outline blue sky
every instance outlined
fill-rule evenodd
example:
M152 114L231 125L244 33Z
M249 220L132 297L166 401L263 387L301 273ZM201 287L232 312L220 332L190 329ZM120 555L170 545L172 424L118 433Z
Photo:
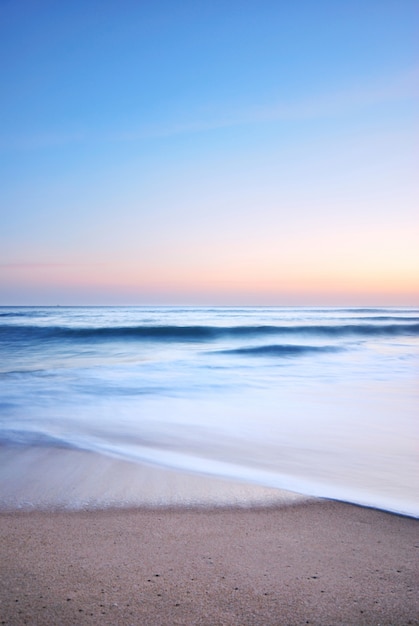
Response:
M419 304L417 129L419 61L416 42L419 6L417 1L183 2L36 2L0 2L1 113L0 120L0 214L0 304L207 304L310 304L371 303Z

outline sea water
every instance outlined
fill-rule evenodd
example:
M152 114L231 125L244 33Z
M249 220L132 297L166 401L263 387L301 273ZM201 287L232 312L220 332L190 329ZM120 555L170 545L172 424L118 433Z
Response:
M182 502L204 502L210 497L211 504L250 502L252 489L258 487L261 502L292 498L292 493L337 499L419 517L418 477L419 309L410 308L170 307L0 307L0 507L63 505L68 507L176 502L176 490L183 490ZM176 481L173 476L190 477L185 481Z

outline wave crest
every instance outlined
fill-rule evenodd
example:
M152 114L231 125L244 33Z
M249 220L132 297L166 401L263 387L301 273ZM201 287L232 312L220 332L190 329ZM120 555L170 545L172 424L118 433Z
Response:
M290 336L338 338L347 336L362 337L412 336L419 336L419 323L379 324L361 324L307 325L286 326L282 325L262 325L222 327L216 326L145 325L135 326L78 327L23 325L12 325L4 324L0 325L0 338L7 341L32 340L36 339L52 341L73 340L86 341L123 340L147 340L171 342L173 341L184 342L188 341L205 342L227 337L239 337Z
M252 356L287 357L292 357L303 356L307 354L340 352L343 349L335 346L316 346L294 345L264 345L260 346L252 346L226 350L217 351L217 354L226 354Z

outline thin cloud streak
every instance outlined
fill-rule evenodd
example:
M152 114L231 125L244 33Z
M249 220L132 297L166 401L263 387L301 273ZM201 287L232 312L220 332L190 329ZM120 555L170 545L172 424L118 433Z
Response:
M163 126L156 125L134 132L117 133L109 136L110 139L122 141L132 141L150 138L157 138L175 135L203 132L237 126L280 121L292 121L316 119L337 116L382 103L418 98L417 86L419 77L419 68L415 68L402 74L393 77L386 82L381 81L371 86L355 87L330 93L300 101L270 105L259 105L245 109L231 111L228 115L212 120L200 120Z
M48 263L30 262L17 262L15 263L0 263L0 269L15 270L40 269L57 268L90 267L94 266L95 267L103 266L103 263L58 263L52 262Z
M230 110L227 114L218 117L168 123L147 124L134 130L97 133L82 131L72 133L48 132L30 135L0 138L0 149L31 150L81 143L87 144L101 142L131 142L162 138L187 134L194 134L215 130L262 123L305 120L335 117L382 103L418 99L418 90L419 68L414 68L401 74L379 81L372 85L357 86L298 101L278 103L269 105L256 105L246 108Z

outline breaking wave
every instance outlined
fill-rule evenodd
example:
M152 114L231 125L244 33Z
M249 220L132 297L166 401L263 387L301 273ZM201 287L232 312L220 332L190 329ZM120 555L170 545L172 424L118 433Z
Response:
M175 341L182 342L193 341L197 342L217 340L221 338L279 336L289 337L304 336L336 338L349 336L366 337L419 336L419 322L408 323L376 324L364 323L352 324L314 325L297 325L293 326L279 325L258 325L222 327L218 326L193 325L189 326L171 325L108 326L102 327L78 327L23 325L0 325L0 340L45 340L49 341L76 340L86 341L105 340L146 340L171 342Z
M335 346L316 346L294 345L264 345L262 346L255 346L233 349L217 351L217 354L226 354L252 356L291 357L303 356L309 354L340 352L343 349Z

